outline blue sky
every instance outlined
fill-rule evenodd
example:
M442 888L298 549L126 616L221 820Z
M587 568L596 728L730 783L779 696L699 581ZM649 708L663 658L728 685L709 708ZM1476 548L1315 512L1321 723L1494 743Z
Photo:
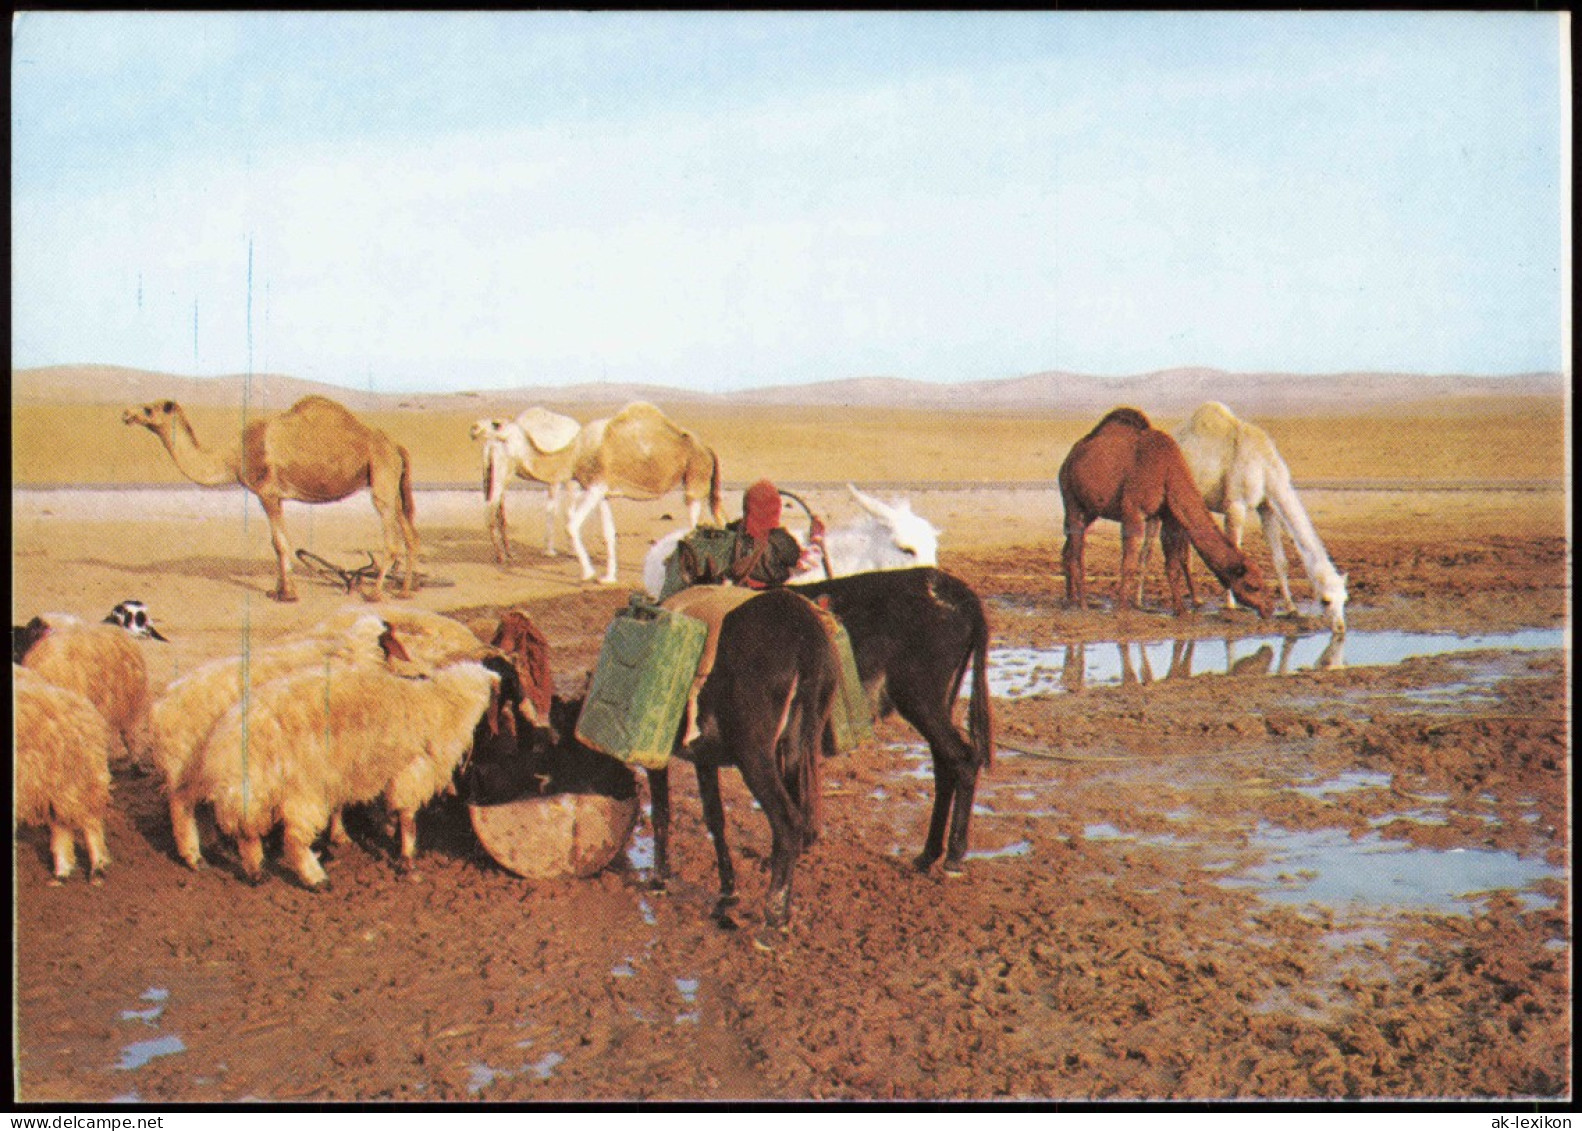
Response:
M1562 368L1569 349L1569 130L1565 16L1527 13L467 13L26 13L13 22L13 366L98 362L200 374L267 370L382 391L464 389L595 380L656 382L713 390L873 375L949 381L1004 377L1055 368L1115 377L1185 364L1301 373L1367 369L1487 375Z

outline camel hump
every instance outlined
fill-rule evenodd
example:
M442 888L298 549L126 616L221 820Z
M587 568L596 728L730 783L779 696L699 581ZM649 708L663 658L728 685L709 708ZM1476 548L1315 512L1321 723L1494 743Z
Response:
M1120 426L1142 431L1151 430L1151 423L1145 414L1135 408L1122 406L1113 409L1102 418L1088 435L1093 435L1111 425Z
M352 412L339 402L318 394L310 394L299 399L283 415L310 421L316 426L343 426L349 421L360 427L366 427Z

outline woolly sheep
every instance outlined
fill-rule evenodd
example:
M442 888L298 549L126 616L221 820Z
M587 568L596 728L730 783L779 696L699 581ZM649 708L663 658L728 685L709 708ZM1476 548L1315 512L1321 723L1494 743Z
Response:
M22 658L21 664L54 685L78 692L94 704L128 758L137 763L147 755L151 744L149 719L150 693L146 659L136 642L121 627L99 624L89 625L68 614L48 613L34 619L26 629L35 639Z
M320 672L301 672L256 688L245 708L240 704L228 711L187 767L177 791L184 806L210 799L220 828L237 839L244 872L253 883L262 881L262 838L277 824L283 824L286 862L309 889L321 889L329 882L311 846L337 807L380 798L399 816L402 867L410 867L416 852L416 810L432 798L451 789L454 772L472 747L475 727L491 704L499 677L477 662L462 662L439 669L429 678L404 678L380 667L349 667L326 681Z
M481 660L499 653L460 621L447 615L417 608L381 609L379 615L398 637L413 662L425 668L437 668L462 659ZM314 630L316 635L332 636L345 631L368 613L354 606L331 615Z
M76 864L75 834L80 834L87 852L90 880L97 880L111 861L106 845L104 823L110 792L109 751L112 736L102 715L83 694L53 684L30 669L13 665L14 717L15 820L20 824L49 826L55 884L72 874Z
M379 663L386 656L380 644L388 627L377 615L364 614L344 626L337 625L333 631L296 637L237 656L211 661L170 684L151 707L152 758L165 781L173 835L179 857L195 870L204 866L195 811L177 789L190 762L221 718L241 701L244 689L255 689L288 675L315 672L322 684L338 666ZM331 820L331 841L344 844L345 835L338 810Z

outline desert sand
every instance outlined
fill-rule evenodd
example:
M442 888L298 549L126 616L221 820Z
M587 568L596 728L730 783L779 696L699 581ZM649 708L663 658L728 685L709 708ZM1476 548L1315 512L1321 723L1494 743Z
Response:
M740 406L673 414L720 451L734 512L742 485L763 474L794 488L833 523L856 515L845 482L904 498L943 529L940 564L976 589L989 613L1000 752L980 784L967 876L912 872L931 794L926 749L899 719L882 723L872 744L825 767L826 832L800 868L791 939L770 955L709 920L715 870L689 772L673 774L677 884L663 897L644 886L646 822L626 854L594 880L531 884L503 872L480 850L454 801L425 811L417 877L398 876L379 814L353 815L354 844L329 862L333 891L309 894L277 870L257 889L240 880L233 847L205 826L213 868L192 874L176 860L158 782L133 766L116 770L107 882L50 886L44 831L23 829L15 844L17 1093L23 1101L497 1101L611 1099L1101 1099L1563 1097L1571 1095L1570 542L1564 403L1490 400L1266 418L1333 559L1350 577L1349 636L1336 653L1293 556L1293 585L1306 614L1267 621L1223 607L1219 588L1194 564L1205 608L1179 619L1163 609L1157 557L1144 610L1110 608L1119 547L1113 523L1093 528L1088 567L1095 608L1065 607L1056 468L1093 416ZM317 620L357 598L309 578L297 604L275 604L267 523L243 492L183 486L152 438L124 427L108 403L24 405L13 414L12 621L55 609L97 619L123 598L143 599L169 643L143 643L155 683ZM679 499L617 503L621 585L582 584L570 556L544 557L542 491L519 483L508 498L517 565L494 564L464 413L392 412L374 421L413 448L426 586L413 603L482 624L518 606L550 637L560 691L580 689L610 618L638 585L642 551L684 513ZM328 506L286 508L298 544L350 565L379 540L366 495ZM727 774L727 806L747 921L757 917L769 831L736 777ZM1467 650L1379 660L1393 640L1430 634ZM193 413L200 436L221 434L226 411ZM1269 557L1256 530L1246 546L1268 574Z

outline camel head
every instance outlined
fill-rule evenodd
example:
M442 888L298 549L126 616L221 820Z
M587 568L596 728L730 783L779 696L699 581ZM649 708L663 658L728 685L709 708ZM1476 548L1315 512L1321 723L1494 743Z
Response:
M848 483L848 490L856 501L869 513L889 528L891 540L896 548L909 557L917 566L936 565L940 531L925 518L913 512L908 501L902 500L894 504L886 504L862 492L853 485Z
M1334 635L1342 636L1346 633L1345 608L1347 597L1347 577L1331 565L1324 563L1315 572L1315 589L1323 607L1324 615Z
M486 440L503 438L501 434L505 422L495 419L479 419L472 425L470 433L472 440L482 439Z
M1269 619L1273 612L1273 600L1268 591L1261 571L1251 559L1246 559L1243 567L1236 570L1222 580L1241 603L1256 610L1261 619Z
M169 437L173 421L185 421L181 407L173 400L166 401L129 408L123 412L123 423L129 425L139 425L162 437Z

